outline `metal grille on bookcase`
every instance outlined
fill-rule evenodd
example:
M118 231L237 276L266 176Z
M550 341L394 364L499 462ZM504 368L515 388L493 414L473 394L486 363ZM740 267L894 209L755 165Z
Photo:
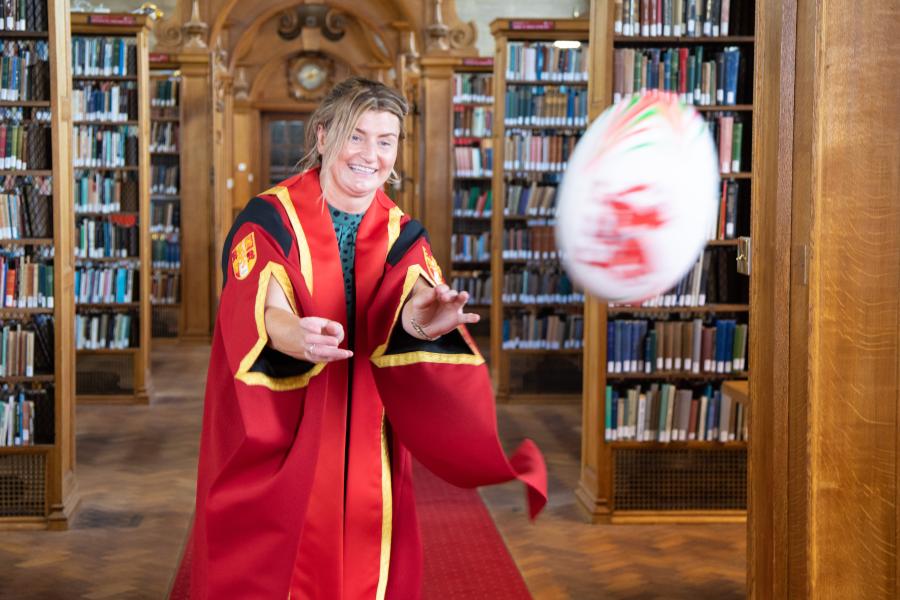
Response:
M80 395L114 395L134 393L134 367L131 355L115 355L105 354L94 356L89 355L79 356L76 371L76 393Z
M46 513L45 483L46 475L46 454L13 454L0 456L0 517L21 517L36 516L43 517Z
M746 510L746 449L614 449L615 460L614 483L614 505L616 510Z
M179 308L175 306L158 305L153 307L152 322L152 337L178 337L178 312Z

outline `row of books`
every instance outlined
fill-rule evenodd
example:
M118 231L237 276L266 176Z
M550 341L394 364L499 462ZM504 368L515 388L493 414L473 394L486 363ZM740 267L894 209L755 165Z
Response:
M453 77L453 103L461 104L468 103L493 103L493 73L456 73Z
M138 131L136 126L117 126L113 127L92 125L76 125L73 132L74 142L73 163L75 167L108 167L112 168L138 165Z
M557 258L557 251L554 227L549 225L541 225L530 227L513 227L504 229L502 257L505 259L546 260Z
M23 390L16 394L11 394L4 393L0 398L0 447L11 447L30 446L35 444L35 421L34 417L36 408L35 401L27 399Z
M180 206L176 203L166 202L164 203L156 203L151 206L151 224L150 229L151 233L167 233L178 232L180 227Z
M4 323L0 332L0 377L32 377L36 374L35 369L35 357L36 335L34 330L23 329L21 321L14 323Z
M25 183L11 193L0 193L0 240L12 240L24 238L43 238L52 237L53 233L52 225L52 196L43 194L45 186L49 187L49 177L45 177L36 186Z
M75 87L72 91L72 100L73 120L78 121L99 121L120 122L138 119L138 92L136 83L132 82L119 83L105 82L80 81L75 83Z
M614 50L614 101L618 102L649 90L660 90L677 93L683 103L695 105L736 105L738 99L739 73L742 51L736 47L726 47L721 51L705 55L703 45L689 48L618 48Z
M113 173L93 171L75 170L74 197L74 206L76 214L81 213L95 213L138 212L138 183L132 174L125 172L117 172Z
M47 31L49 27L46 6L46 0L4 0L0 5L0 31L23 31L40 32Z
M607 386L605 392L604 437L607 442L618 441L660 442L693 441L724 442L748 440L747 407L707 385L698 392L691 389L680 389L669 383L655 383L647 387L636 386L627 388Z
M454 107L453 118L453 135L457 137L488 137L492 135L493 121L493 110L491 107L479 106L468 106L458 105Z
M490 260L491 237L490 232L485 232L481 234L475 234L453 233L451 236L451 255L453 261L464 262L486 262Z
M177 231L169 233L153 233L151 236L151 252L152 266L158 268L180 268L180 245L179 234Z
M0 168L9 170L44 169L50 168L50 142L51 130L49 126L41 123L18 124L12 123L0 123Z
M151 285L151 302L155 304L175 304L179 302L180 292L180 276L176 273L168 273L156 271L152 274Z
M689 321L658 321L652 322L645 320L610 320L607 324L607 373L653 373L657 371L673 371L697 374L704 373L728 373L746 370L747 325L731 319L722 319L714 321L712 326L706 326L700 318Z
M54 308L54 292L53 288L54 272L52 263L38 262L47 258L41 256L42 252L36 251L26 255L25 248L0 250L0 288L3 292L0 296L0 305L4 308Z
M454 173L456 177L492 177L493 151L489 139L485 139L480 147L468 147L458 146L454 147L454 152L455 164Z
M711 134L716 141L719 154L720 172L725 175L734 172L740 172L742 164L743 146L743 133L744 125L740 117L736 117L733 113L717 113L705 115Z
M505 110L504 123L508 126L522 125L584 127L588 121L588 100L586 87L557 86L556 87L509 85L505 94Z
M138 284L137 279L137 271L133 266L92 267L78 266L75 270L75 304L130 303L135 301Z
M502 327L502 349L537 349L546 350L579 349L583 348L583 316L571 314L551 314L542 316L532 312L523 311L517 315L512 315L504 319Z
M88 37L72 36L72 75L78 77L97 76L137 76L137 53L136 40L132 38L108 37Z
M731 29L729 25L731 19L730 0L615 0L614 29L616 34L627 36L658 37L663 36L704 36L711 37L728 36Z
M511 129L506 132L505 141L504 170L515 171L564 172L567 167L568 158L574 150L580 135L564 134L548 135L526 131Z
M112 349L124 349L139 346L138 338L137 316L130 313L112 312L101 312L103 313L76 314L75 321L75 338L77 350Z
M507 82L521 81L576 82L586 82L588 78L588 59L587 44L582 44L576 48L562 48L555 46L553 42L516 41L507 43L507 55L506 78Z
M97 258L118 258L137 257L139 253L139 238L140 234L135 217L126 215L110 215L107 219L101 220L87 218L76 222L75 231L76 246L75 251L76 258L86 259Z
M492 280L489 270L475 274L464 276L457 276L453 277L450 284L452 289L460 292L467 291L470 297L469 304L474 305L490 305L492 302Z
M457 186L453 192L453 216L458 217L490 217L492 209L492 189L489 187L483 188L478 185L470 185L468 186Z
M178 106L180 94L180 78L174 77L170 77L165 79L155 79L153 88L151 91L151 107L173 107Z
M675 285L667 291L644 300L639 305L644 308L682 308L700 307L709 304L746 303L749 291L748 278L735 270L736 248L727 247L707 248L691 270ZM615 307L624 305L610 304Z
M512 183L506 186L506 200L504 206L504 216L528 216L551 217L555 215L557 185L541 185L536 180L527 185Z
M738 204L738 191L739 185L737 181L733 180L723 180L721 183L721 191L717 219L714 225L714 231L710 232L709 239L716 240L734 239L737 234Z
M0 91L0 101L28 101L47 100L49 91L49 43L41 40L3 40L0 46Z
M179 148L179 127L177 123L171 122L151 122L150 143L149 148L150 152L178 152Z
M173 195L179 193L179 167L177 164L169 165L153 164L151 167L151 193L156 194L166 194Z
M51 119L51 111L43 108L34 107L8 106L6 107L0 107L0 122L15 124L22 124L23 121L50 123Z
M584 303L584 292L574 285L567 273L556 264L550 264L520 268L512 268L504 273L501 299L505 303L518 303L542 305L547 304L556 305Z

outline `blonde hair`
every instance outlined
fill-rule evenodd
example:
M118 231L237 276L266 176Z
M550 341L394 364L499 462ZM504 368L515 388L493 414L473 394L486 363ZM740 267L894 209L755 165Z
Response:
M397 116L400 126L400 139L404 137L403 123L409 109L406 101L399 92L379 82L359 77L351 77L341 82L334 87L312 114L306 126L305 135L305 154L298 163L301 172L319 166L325 171L332 163L354 131L360 117L368 110L388 112ZM320 126L326 131L323 152L319 153L317 132ZM399 182L398 174L392 169L388 182L393 183ZM323 196L327 196L325 179L321 177Z

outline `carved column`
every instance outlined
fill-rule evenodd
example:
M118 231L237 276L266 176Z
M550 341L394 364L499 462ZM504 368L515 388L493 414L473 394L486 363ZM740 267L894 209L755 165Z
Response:
M180 134L182 144L181 167L181 223L189 229L189 235L183 236L182 249L183 297L181 305L182 337L190 339L209 339L212 330L214 313L211 301L213 294L213 269L218 270L215 252L211 247L212 215L212 189L210 185L211 161L211 113L209 103L210 75L209 52L201 51L181 54L182 87L181 91L182 117Z
M451 214L452 194L452 102L453 68L460 61L452 56L426 57L421 60L422 116L421 120L425 159L428 165L423 174L421 191L422 209L421 220L429 232L435 256L444 269L450 269L450 243L452 232Z

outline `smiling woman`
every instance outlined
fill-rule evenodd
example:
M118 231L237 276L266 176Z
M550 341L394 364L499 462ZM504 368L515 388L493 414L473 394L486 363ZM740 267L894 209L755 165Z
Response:
M222 259L224 282L210 362L198 476L196 518L192 536L191 593L193 598L419 598L421 586L422 560L412 487L412 456L448 482L467 488L520 478L526 485L532 518L546 500L546 471L539 450L528 440L509 461L497 440L495 409L485 362L464 326L479 317L462 311L469 297L446 286L422 225L403 214L381 189L392 176L408 104L397 92L377 82L354 77L337 85L308 120L303 171L252 199L238 216L227 238Z

